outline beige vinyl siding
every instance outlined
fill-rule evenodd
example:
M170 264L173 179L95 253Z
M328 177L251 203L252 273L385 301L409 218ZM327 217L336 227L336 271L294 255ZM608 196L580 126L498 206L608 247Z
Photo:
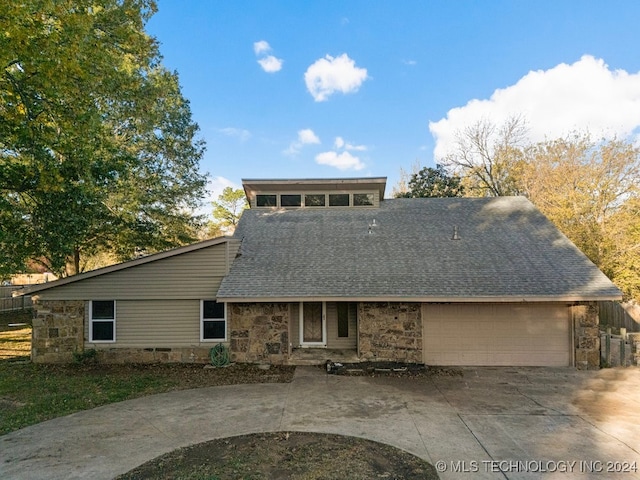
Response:
M140 301L116 301L116 343L102 344L85 343L86 346L104 347L108 348L119 347L176 347L206 345L211 343L200 343L200 300L144 300ZM88 321L85 321L85 338L89 340Z
M371 193L375 194L374 195L374 202L373 206L377 208L380 206L380 202L381 200L380 196L379 191L375 191Z
M290 334L290 342L294 348L300 347L300 336L299 324L300 306L298 302L290 303L290 317L291 321L289 322Z
M338 337L338 323L337 302L327 302L327 348L340 349L356 349L357 345L357 333L356 310L356 303L348 303L349 327L349 337Z
M565 305L551 304L423 304L424 334L424 362L429 365L521 366L567 366L572 364L569 308Z
M45 300L107 300L162 299L213 299L237 251L238 245L225 242L209 247L123 269L42 291L38 296Z

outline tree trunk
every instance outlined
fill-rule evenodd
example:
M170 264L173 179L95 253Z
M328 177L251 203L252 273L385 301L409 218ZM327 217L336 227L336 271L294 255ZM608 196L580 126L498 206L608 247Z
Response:
M76 247L74 250L74 270L73 275L76 275L80 273L80 250Z

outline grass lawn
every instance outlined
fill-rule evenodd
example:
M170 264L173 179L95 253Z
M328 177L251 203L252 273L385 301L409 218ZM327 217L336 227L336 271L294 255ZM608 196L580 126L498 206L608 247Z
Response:
M23 323L31 320L30 314L20 316L2 314L0 318L0 435L46 420L105 404L157 393L183 389L244 383L287 382L293 378L294 367L273 367L268 370L262 370L253 365L240 364L218 369L203 368L203 365L185 364L117 365L78 364L64 365L50 365L32 364L29 360L31 327L9 327L8 323Z
M0 361L5 360L26 360L30 358L31 340L31 311L27 310L23 312L9 313L0 313ZM9 324L27 324L23 326L13 326L9 327Z

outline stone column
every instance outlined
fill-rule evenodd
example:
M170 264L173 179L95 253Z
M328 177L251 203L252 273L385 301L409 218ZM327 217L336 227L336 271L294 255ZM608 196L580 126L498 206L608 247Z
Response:
M230 351L232 360L237 362L256 363L285 364L288 358L289 346L289 333L290 309L288 303L277 303L233 304L229 303L228 309L230 328Z
M422 326L421 303L365 302L361 302L358 306L358 321L359 351L361 360L376 361L391 361L409 363L423 363L422 346Z
M42 300L34 298L34 304L35 316L33 320L31 359L35 363L70 363L74 360L73 353L84 351L84 318L85 306L83 301L64 301Z
M575 365L578 370L594 370L600 368L600 346L598 306L596 302L587 302L571 307L572 317L574 330L575 348Z
M640 366L640 333L636 332L632 333L627 333L631 343L631 364L636 366Z

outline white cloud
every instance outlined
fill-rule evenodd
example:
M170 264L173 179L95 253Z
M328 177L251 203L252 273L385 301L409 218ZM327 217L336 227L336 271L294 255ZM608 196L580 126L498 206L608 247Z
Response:
M329 55L327 55L310 65L305 73L305 82L308 90L316 102L326 101L328 97L337 92L345 94L356 92L368 77L366 68L355 67L355 61L349 58L347 54L343 54L335 58Z
M243 142L247 140L251 137L251 133L248 130L231 127L226 127L217 130L224 135L229 137L236 138Z
M256 61L266 73L274 73L280 71L284 61L272 55L268 55L272 50L272 49L268 42L263 40L254 43L254 52L257 57L261 57Z
M318 164L331 166L341 170L360 170L366 166L359 158L352 155L347 151L340 153L329 151L317 155L315 159Z
M298 131L298 141L303 144L320 144L320 140L314 132L310 129L305 129Z
M224 177L220 176L214 176L209 179L207 186L207 190L212 201L217 200L218 196L222 194L223 190L227 187L230 187L234 189L239 189L243 187L236 184L230 180Z
M298 154L302 148L306 145L315 144L320 144L321 142L318 136L310 129L303 129L298 131L297 136L298 134L297 140L292 142L288 148L284 152L285 154L292 155Z
M417 61L413 60L404 60L402 61L405 65L409 66L413 66L417 65Z
M367 147L363 145L354 145L345 141L342 137L336 137L335 142L334 140L334 145L336 149L341 149L343 148L348 151L366 151Z
M434 156L438 160L452 150L455 140L455 133L482 119L487 119L499 125L512 115L523 115L527 120L529 128L529 140L536 142L559 137L576 130L587 130L596 137L610 138L615 135L623 138L635 133L640 125L640 73L629 73L623 70L610 70L603 60L586 55L573 64L560 64L548 70L531 71L512 86L496 90L489 99L469 101L465 106L451 109L445 118L429 124L429 128L436 141Z
M257 61L265 72L270 73L278 72L282 68L283 60L275 57L270 55Z
M256 56L262 55L270 52L271 48L268 42L263 40L257 42L256 43L255 41L253 45Z

